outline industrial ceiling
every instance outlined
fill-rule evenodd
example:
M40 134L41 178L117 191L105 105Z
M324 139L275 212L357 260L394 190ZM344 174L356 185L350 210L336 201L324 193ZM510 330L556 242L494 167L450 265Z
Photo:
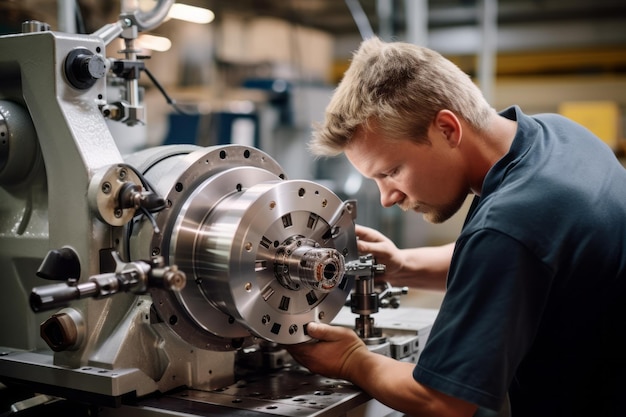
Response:
M626 73L626 1L620 0L354 0L178 0L184 3L209 8L215 12L216 24L225 14L246 20L261 17L271 17L330 33L340 43L342 39L351 39L349 44L354 44L354 38L364 37L361 25L364 19L372 32L384 38L404 40L411 25L423 25L427 37L424 44L449 56L469 56L477 53L484 44L485 38L480 32L480 11L483 4L495 4L497 28L496 45L498 54L511 55L512 59L508 61L499 57L499 72L518 72L524 68L541 71L566 67L577 71L600 67L604 71ZM0 21L12 18L16 23L36 12L54 14L57 2L46 0L0 0ZM119 1L77 0L85 20L87 32L93 31L114 18L119 9ZM416 4L420 4L423 12L418 17L413 10Z
M415 19L408 16L417 2L427 11L427 18L416 16L425 23L427 36L426 45L447 55L464 56L476 54L484 44L480 31L481 7L486 3L496 4L497 52L504 55L499 59L499 73L581 71L626 73L626 1L620 0L371 0L187 0L191 4L211 8L218 18L226 14L236 15L242 18L273 17L327 32L339 39L364 36L357 21L364 16L374 33L384 38L405 40L407 31Z
M406 5L410 2L426 2L428 9L428 27L434 29L462 25L477 24L477 8L483 0L298 0L189 0L188 3L211 8L218 16L222 13L231 13L250 18L262 16L277 17L296 23L326 31L339 36L359 33L352 7L356 4L367 16L375 32L382 24L379 11L386 4L392 8L391 18L394 31L401 33L407 28ZM618 19L626 22L626 2L618 0L500 0L497 3L498 14L497 18L499 25L522 24L534 24L547 22L557 24L565 22L581 21L602 23ZM626 37L626 25L622 27L622 36Z

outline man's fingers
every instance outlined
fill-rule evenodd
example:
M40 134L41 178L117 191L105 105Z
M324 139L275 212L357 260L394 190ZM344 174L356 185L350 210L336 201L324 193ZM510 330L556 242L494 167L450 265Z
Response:
M321 340L326 340L324 336L326 335L327 331L324 327L332 327L323 323L311 322L306 325L306 331L309 336L316 339Z
M315 322L311 322L307 324L306 330L308 335L313 338L322 341L331 342L340 340L346 337L346 335L353 332L352 330L339 326L333 326L328 324Z
M379 240L379 236L380 237L378 232L371 228L359 225L355 225L355 233L359 239L367 240L368 241L375 240Z
M362 240L358 240L357 243L357 248L360 253L369 253L372 251L370 243Z

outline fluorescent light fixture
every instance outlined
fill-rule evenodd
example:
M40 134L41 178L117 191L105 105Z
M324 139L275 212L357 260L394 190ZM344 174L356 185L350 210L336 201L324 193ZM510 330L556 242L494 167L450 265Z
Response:
M164 52L170 49L172 44L169 38L164 37L146 34L141 34L136 41L136 46L141 47L139 48L154 50L152 51Z
M194 23L205 24L212 22L215 18L215 14L211 10L203 8L179 3L174 3L170 9L168 16L168 18L172 18L186 21Z

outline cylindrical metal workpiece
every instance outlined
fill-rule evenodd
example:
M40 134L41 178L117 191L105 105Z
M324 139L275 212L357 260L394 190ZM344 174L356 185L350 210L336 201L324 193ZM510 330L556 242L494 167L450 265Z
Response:
M330 248L305 248L299 247L294 253L295 258L300 260L298 263L298 274L299 280L304 286L308 288L325 292L333 290L340 282L345 272L345 262L343 257L336 249Z
M277 279L284 287L294 290L298 290L302 288L328 292L334 289L341 281L345 273L345 263L344 258L335 248L322 248L313 240L300 237L295 237L287 240L285 244L278 248L274 265L275 274Z

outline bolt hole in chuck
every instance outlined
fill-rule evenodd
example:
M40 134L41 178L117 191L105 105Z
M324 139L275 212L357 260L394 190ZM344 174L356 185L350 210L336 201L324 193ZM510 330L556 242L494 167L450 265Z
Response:
M298 290L305 288L325 292L331 292L341 281L345 273L345 263L344 258L335 248L321 248L319 244L313 240L302 237L291 237L277 251L274 267L277 280L285 287L292 290Z

